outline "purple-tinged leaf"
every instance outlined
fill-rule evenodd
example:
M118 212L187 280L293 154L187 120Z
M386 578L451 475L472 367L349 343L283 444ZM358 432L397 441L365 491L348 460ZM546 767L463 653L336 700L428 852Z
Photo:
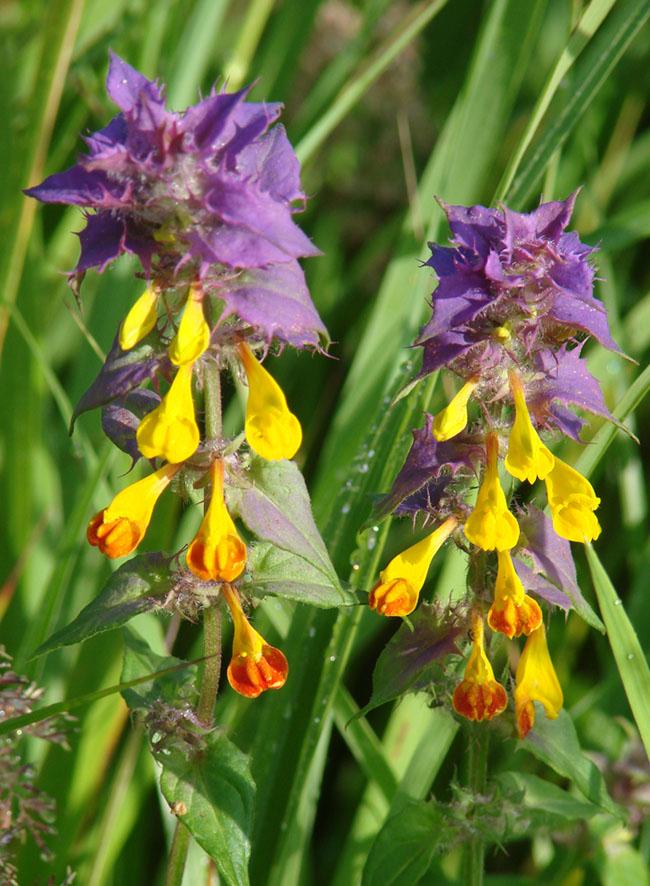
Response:
M56 632L34 652L34 658L61 647L76 644L96 635L122 625L138 614L160 607L176 581L168 560L159 553L139 555L125 563L113 573L97 597L91 601L70 624Z
M567 612L573 607L570 598L540 574L534 572L532 568L522 561L514 557L513 562L515 570L523 585L527 593L530 592L540 597L550 604L558 607ZM525 549L521 553L528 553Z
M413 630L406 623L401 626L379 656L373 676L373 692L370 700L359 714L363 714L406 693L418 691L425 688L440 676L440 669L444 667L444 660L450 654L458 652L457 640L468 629L469 621L466 616L463 620L451 612L437 612L434 607L423 604L409 617Z
M239 516L254 535L303 560L326 581L339 596L339 606L342 597L338 578L312 516L309 495L302 475L295 463L287 460L272 462L251 454L251 463L245 473L228 476L226 484L226 497L229 510L232 515Z
M587 623L604 633L604 627L601 621L583 596L578 585L575 566L572 555L570 543L555 533L551 519L533 505L529 505L527 512L519 518L520 540L514 553L529 556L533 563L533 572L542 575L565 594L571 602L572 606Z
M137 445L136 435L141 419L160 404L161 400L160 396L154 391L146 389L139 390L135 389L127 394L123 401L118 402L114 401L103 406L101 415L102 429L108 438L122 451L129 455L132 460L130 471L138 460L143 457Z
M82 413L119 398L123 398L133 389L165 368L169 363L166 351L161 353L155 350L149 342L155 331L131 350L123 351L119 344L119 335L116 336L105 362L96 378L81 398L75 409L71 420L70 433L72 433L76 419Z

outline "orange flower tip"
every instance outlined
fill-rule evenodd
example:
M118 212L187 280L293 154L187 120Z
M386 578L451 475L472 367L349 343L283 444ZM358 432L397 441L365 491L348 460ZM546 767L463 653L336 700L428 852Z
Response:
M268 689L279 689L283 687L288 675L288 664L285 656L280 650L265 643L260 652L255 655L244 652L234 655L227 670L228 680L232 688L241 695L248 698L255 698Z
M493 631L501 633L509 638L518 637L522 634L528 636L542 624L542 612L537 601L525 594L523 601L518 603L510 597L506 597L504 601L494 602L488 613L488 624Z
M504 711L507 706L507 695L503 686L496 681L492 680L485 683L478 683L471 680L465 679L455 689L452 702L455 711L462 716L472 721L490 720Z
M120 517L107 523L104 522L105 508L92 518L87 529L87 540L93 546L97 546L102 553L112 560L128 555L138 546L143 534L142 527L136 522L125 517Z
M377 611L380 615L392 617L392 616L403 617L411 613L417 605L419 592L408 582L400 577L386 582L378 581L370 592L369 599L369 607Z
M516 712L517 726L520 740L524 740L534 725L535 719L535 710L533 701L528 701Z
M189 546L186 557L188 567L193 574L203 581L233 581L241 574L245 567L247 556L246 547L239 537L232 535L219 539L216 544L212 544L199 534Z

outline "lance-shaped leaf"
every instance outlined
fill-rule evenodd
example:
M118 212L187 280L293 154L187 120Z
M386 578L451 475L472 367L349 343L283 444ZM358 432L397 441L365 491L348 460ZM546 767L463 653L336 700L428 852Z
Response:
M269 543L258 543L250 548L243 590L257 596L274 595L326 608L365 603L367 599L366 594L351 588L344 588L337 582L336 586L323 572L316 568L307 560Z
M113 573L98 596L84 608L73 622L56 632L34 652L34 656L39 656L60 647L75 644L108 630L118 627L140 613L152 610L161 605L176 581L175 573L171 570L169 562L159 553L148 553L134 557Z
M161 788L166 800L177 812L179 819L188 829L196 841L215 862L224 881L229 886L247 886L249 880L247 871L250 854L250 839L253 817L255 785L251 776L248 756L241 752L222 732L213 732L205 737L205 746L201 753L188 757L179 751L173 749L161 759L162 765Z
M340 592L340 584L326 548L312 516L309 496L303 477L295 463L285 460L271 462L252 455L250 467L245 473L229 477L226 486L226 498L230 513L239 517L258 538L270 542L278 548L296 555L322 575L321 584L326 580L336 590Z
M587 623L604 633L605 629L601 621L583 596L577 583L576 571L569 542L555 533L551 519L533 505L529 505L526 514L519 517L520 541L516 551L516 555L524 555L530 558L533 564L532 571L540 574L564 593L569 599L572 606ZM529 588L547 599L546 595L534 587ZM555 604L566 608L560 601ZM515 566L519 574L519 565ZM524 575L519 575L524 581ZM553 603L557 601L548 600Z
M513 558L513 565L516 573L523 585L526 592L531 592L540 597L550 604L557 606L567 612L573 607L570 598L549 581L539 574L535 573L533 569L520 560Z
M153 347L159 340L155 329L135 347L124 352L119 345L119 333L115 338L110 351L97 377L82 396L73 413L70 428L71 434L77 418L81 413L105 404L115 399L124 397L131 390L153 376L166 365L170 365L166 352L161 348Z
M195 663L186 667L153 679L149 683L141 683L135 688L124 689L121 694L131 710L149 710L159 699L174 704L180 704L181 700L189 698L195 699L198 695L197 681L198 669ZM144 639L128 628L122 628L122 634L125 646L121 682L126 683L144 676L149 673L153 674L183 664L182 660L172 656L161 656L155 653Z
M581 749L573 722L566 710L561 710L557 719L549 720L545 715L542 705L535 701L535 723L525 740L519 743L519 749L528 751L563 777L571 779L587 799L621 819L625 819L625 813L611 798L607 792L604 780L596 764L587 757Z
M358 713L358 717L377 707L408 692L415 692L426 687L440 675L440 669L447 655L458 652L456 644L457 638L467 630L469 623L466 617L460 620L454 612L437 611L435 607L422 604L410 618L411 626L403 624L385 647L378 659L373 676L373 690L370 702Z
M466 474L474 472L473 458L480 457L484 452L484 448L471 442L461 435L440 443L434 438L432 428L433 416L426 413L424 429L413 429L413 443L402 468L398 474L390 491L376 506L370 519L371 522L378 522L394 511L404 501L427 486L428 488L422 499L425 506L428 498L434 501L439 501L452 477L462 468Z
M427 871L438 849L438 843L445 830L446 819L445 810L434 803L410 801L404 808L388 819L373 842L363 871L362 886L414 886Z

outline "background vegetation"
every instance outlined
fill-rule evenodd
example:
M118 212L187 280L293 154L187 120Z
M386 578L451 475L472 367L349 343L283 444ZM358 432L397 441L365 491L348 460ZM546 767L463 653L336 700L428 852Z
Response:
M636 364L589 345L591 365L613 410L641 377L620 415L641 403L627 422L642 445L620 432L583 451L601 502L602 535L595 547L645 648L650 644L650 540L647 532L649 420L645 375L650 345L650 115L650 3L645 0L453 0L156 0L4 1L0 7L3 75L0 81L0 208L1 486L0 635L18 670L45 687L48 703L118 684L124 645L119 630L31 661L33 649L95 597L111 567L83 542L86 522L121 487L129 459L114 452L101 433L99 414L82 415L71 440L67 434L71 409L97 372L120 319L141 288L126 257L102 274L88 274L81 314L61 274L77 262L79 211L27 202L18 191L71 164L86 129L99 129L115 112L104 90L109 47L147 75L167 83L168 106L180 110L224 76L233 88L255 80L253 98L285 102L284 123L302 161L304 188L312 196L300 222L326 255L305 263L312 296L333 338L332 359L286 352L273 368L306 432L300 459L312 493L315 512L339 574L365 588L411 530L404 523L361 529L376 495L388 489L425 407L434 412L445 401L444 380L422 387L390 409L387 403L420 357L407 347L426 316L434 279L418 263L427 257L426 239L444 242L448 234L435 195L451 203L505 203L522 211L583 186L572 225L586 242L600 244L598 293L609 310L614 337ZM363 607L338 613L272 602L259 608L257 625L290 659L291 678L283 690L251 703L225 688L217 703L217 721L252 756L258 796L250 875L254 886L356 884L378 830L409 801L434 795L462 816L464 797L455 786L467 750L454 717L419 693L345 725L371 697L373 664L395 627ZM551 650L580 741L603 771L613 798L630 812L626 824L601 810L568 809L517 829L502 821L507 853L497 842L487 851L487 884L648 884L650 859L650 767L621 684L636 680L647 697L645 673L614 659L608 639L571 614L564 628L555 616ZM38 787L57 800L55 860L44 861L29 838L20 854L20 883L61 881L69 864L83 886L161 883L173 820L158 791L155 765L119 694L76 710L79 721L68 751L30 738L21 753L36 766ZM504 788L533 773L576 794L576 773L557 771L530 755L504 729L491 744L490 773ZM192 534L170 496L160 502L146 549L178 549ZM431 571L426 598L463 594L463 561L453 551ZM459 883L461 847L451 837L440 858L426 858L421 883ZM162 653L169 620L143 614L132 625ZM185 884L216 883L216 874L198 848L190 857ZM182 625L173 649L185 658L201 655L200 626ZM584 554L576 550L582 592L597 606ZM233 391L225 420L234 428L241 420L241 404ZM363 883L396 883L377 862ZM389 834L395 847L406 841L397 825ZM574 461L580 448L572 444L562 456ZM623 647L632 639L619 619Z

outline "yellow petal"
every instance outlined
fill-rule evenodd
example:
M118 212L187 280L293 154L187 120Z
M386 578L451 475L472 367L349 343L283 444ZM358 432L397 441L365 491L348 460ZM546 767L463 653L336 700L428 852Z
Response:
M464 531L469 541L485 550L506 550L515 546L519 537L519 526L514 516L508 509L507 502L499 481L498 470L498 436L490 432L486 439L487 458L485 476L478 493L475 506L465 524Z
M121 325L119 333L119 346L126 351L131 349L151 331L155 324L157 319L156 305L157 301L157 294L148 287L132 307Z
M520 737L524 738L534 722L534 707L532 702L538 701L543 705L547 718L554 719L558 717L563 704L563 694L548 651L545 629L543 623L539 628L531 633L527 640L517 667L516 675L515 708Z
M143 418L139 425L136 437L138 447L144 456L148 458L161 457L171 462L182 462L194 453L199 443L200 437L199 431L195 418L191 386L193 364L187 363L180 367L169 390L158 407Z
M203 354L209 345L210 335L210 329L204 317L202 294L196 288L191 287L178 330L169 347L169 356L172 363L179 366L188 362L193 363Z
M238 352L245 369L249 386L249 392L246 411L245 430L247 440L251 448L259 455L268 460L279 460L283 458L292 458L300 447L302 440L302 431L298 419L289 410L285 396L278 384L256 359L246 343L242 342L238 346Z
M598 508L600 501L589 481L573 468L556 457L554 468L545 479L548 501L552 514L555 532L562 537L575 542L590 542L598 538L602 530L594 512Z
M542 442L531 421L525 398L522 382L515 373L510 372L510 383L515 405L515 420L509 436L508 451L505 460L505 466L509 473L522 481L526 480L530 483L534 483L538 479L544 479L553 468L555 461L554 456Z
M478 381L471 379L462 386L462 387L450 402L435 418L433 424L433 435L438 442L449 440L456 436L466 427L468 419L467 410L467 404L473 392L478 385Z

